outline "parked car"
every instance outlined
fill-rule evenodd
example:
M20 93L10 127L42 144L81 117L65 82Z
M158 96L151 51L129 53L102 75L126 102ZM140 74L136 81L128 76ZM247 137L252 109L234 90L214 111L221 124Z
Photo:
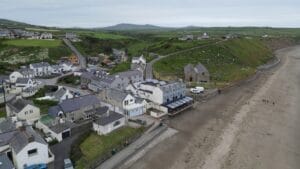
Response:
M196 86L198 87L192 88L191 87L190 92L195 94L199 94L204 92L204 87Z
M68 158L69 159L64 159L64 169L74 169L73 165L70 159Z
M35 165L25 166L24 169L47 169L47 165L45 164L33 164Z

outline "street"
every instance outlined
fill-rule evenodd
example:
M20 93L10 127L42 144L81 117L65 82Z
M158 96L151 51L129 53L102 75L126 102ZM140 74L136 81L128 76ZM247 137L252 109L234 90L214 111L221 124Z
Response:
M86 58L76 49L68 39L64 38L63 40L66 45L71 49L73 53L76 53L74 54L78 57L80 66L82 68L86 68L87 64L86 62Z
M276 67L268 71L261 73L255 80L233 87L212 99L204 103L198 103L195 109L179 115L169 120L169 125L180 132L160 143L148 152L140 160L126 168L135 169L148 169L152 168L161 169L192 169L196 168L209 169L230 169L234 168L253 169L264 169L268 168L277 169L289 168L294 169L298 169L300 165L300 137L299 133L300 125L300 108L299 104L300 98L300 82L299 78L300 66L300 46L284 49L277 52L277 56L281 59L281 63Z

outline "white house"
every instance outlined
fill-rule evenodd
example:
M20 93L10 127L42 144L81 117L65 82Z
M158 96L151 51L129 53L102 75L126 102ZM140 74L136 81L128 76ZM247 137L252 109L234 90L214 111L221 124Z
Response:
M146 60L143 55L139 57L134 57L132 58L131 67L132 70L138 70L142 72L144 72L144 71L146 67Z
M55 139L60 142L67 138L71 136L71 127L72 129L75 125L75 124L69 121L63 120L65 119L54 118L48 115L44 115L46 116L41 117L39 121L36 123L36 127L41 130L47 135L51 137L53 139Z
M62 71L64 72L68 72L73 70L73 65L69 62L63 62L58 65L60 66Z
M34 75L37 76L46 76L51 75L52 71L51 68L52 70L52 68L48 62L41 62L39 63L33 63L29 65L30 69L32 69L34 71Z
M12 154L13 163L17 169L24 169L25 167L37 164L47 164L53 161L54 161L54 156L50 151L48 145L43 139L42 137L35 132L32 128L33 127L27 127L23 126L19 128L19 129L11 140L10 143Z
M41 33L40 38L41 39L52 39L53 38L52 33L44 32L45 33Z
M18 78L15 83L15 87L24 89L32 87L36 87L37 86L37 82L34 80L30 78Z
M40 110L38 107L34 106L32 102L28 100L24 100L23 98L17 97L16 98L11 100L12 101L7 102L6 107L7 117L9 117L16 116L18 120L25 120L29 123L31 124L36 121L40 118Z
M126 88L131 91L135 94L140 97L151 101L155 103L160 105L172 102L181 98L185 97L186 87L184 83L180 82L171 82L169 83L152 79L149 79L145 81L140 83L131 84L131 85Z
M60 86L57 91L56 91L52 93L47 93L45 97L39 98L37 99L40 100L53 100L61 102L64 100L73 98L75 96L69 91L71 90L69 90L64 87L62 87Z
M112 110L130 117L141 115L145 113L146 112L147 102L143 99L135 97L131 94L130 93L115 89L106 89L100 94L102 94L102 98L108 103L112 105L111 110Z
M51 74L61 74L63 70L62 66L61 66L57 64L58 65L52 65L50 71L51 69Z
M13 72L9 75L9 79L11 83L15 83L18 78L34 78L34 71L31 69L27 68L24 68L17 70Z
M109 112L105 113L98 118L98 119L93 122L93 130L98 133L97 134L101 135L105 135L125 125L125 116L121 114L111 111L107 111Z

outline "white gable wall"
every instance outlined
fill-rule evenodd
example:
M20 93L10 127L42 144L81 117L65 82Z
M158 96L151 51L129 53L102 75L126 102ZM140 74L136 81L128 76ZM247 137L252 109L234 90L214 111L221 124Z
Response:
M17 169L23 169L25 164L28 166L35 164L39 164L43 163L46 164L50 162L50 160L48 154L48 145L43 144L36 142L32 142L27 145L17 154L16 153L13 149L12 153L13 157L13 161ZM28 151L33 149L37 149L37 153L33 155L28 155Z

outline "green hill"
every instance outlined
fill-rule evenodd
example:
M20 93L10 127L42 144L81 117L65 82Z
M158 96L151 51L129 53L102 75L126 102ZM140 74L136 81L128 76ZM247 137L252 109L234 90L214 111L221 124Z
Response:
M154 73L157 78L165 80L170 80L178 78L183 78L184 74L183 73L184 66L189 63L196 64L200 62L207 67L211 75L211 80L214 82L220 82L225 83L234 81L239 80L253 74L258 66L268 61L272 56L272 52L261 40L257 39L235 39L233 40L225 41L218 44L214 44L209 46L170 56L160 60L154 64Z

